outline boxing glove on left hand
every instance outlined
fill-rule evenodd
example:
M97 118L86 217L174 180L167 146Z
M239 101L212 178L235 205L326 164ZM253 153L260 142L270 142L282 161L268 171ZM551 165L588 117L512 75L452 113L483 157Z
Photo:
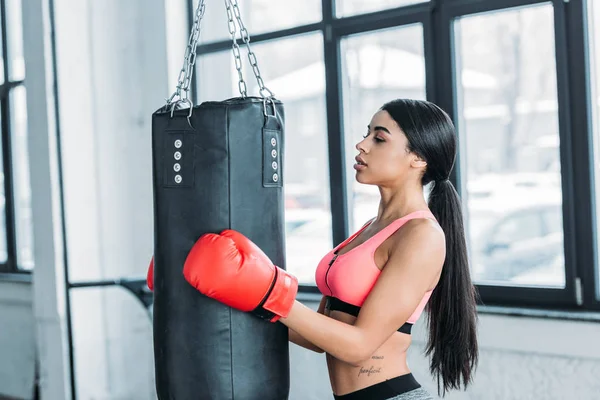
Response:
M275 322L281 317L287 317L294 303L298 288L297 278L273 264L260 248L242 234L233 230L226 230L219 234L204 234L193 246L186 259L183 272L186 280L200 292L233 308L247 312L251 311L256 315L271 322Z

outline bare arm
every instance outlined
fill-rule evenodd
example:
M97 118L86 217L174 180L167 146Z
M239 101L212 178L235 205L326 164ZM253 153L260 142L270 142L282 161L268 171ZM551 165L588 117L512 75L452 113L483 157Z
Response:
M394 247L384 269L371 292L364 303L354 325L347 324L320 314L296 301L288 317L279 320L336 358L352 365L359 365L370 356L409 318L440 271L445 257L445 244L443 234L429 226L426 220L409 221L399 234L398 244Z
M318 353L322 353L325 351L320 348L307 340L298 333L289 327L289 341L297 345L313 351ZM326 302L326 298L327 297L323 296L317 311L317 313L323 314Z

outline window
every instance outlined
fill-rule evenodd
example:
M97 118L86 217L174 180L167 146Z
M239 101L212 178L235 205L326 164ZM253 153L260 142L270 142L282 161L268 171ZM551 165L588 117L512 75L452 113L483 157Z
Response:
M24 85L25 69L23 58L22 20L21 13L21 0L2 1L2 36L6 39L2 48L2 56L0 98L2 130L0 184L0 272L16 272L24 270L30 270L33 266L32 222L30 200L31 196L29 178L29 160L27 148L27 124L26 93Z
M344 17L364 13L372 12L403 6L413 5L413 4L426 2L429 0L371 0L367 1L363 0L335 0L336 12L337 17Z
M596 1L588 0L588 17L590 21L589 26L589 35L591 71L591 86L590 90L591 94L592 113L594 136L593 134L594 152L594 167L596 198L596 226L600 225L600 160L600 4ZM596 292L599 299L600 297L600 266L596 265L595 275L597 279L597 287ZM596 245L600 250L600 236L597 235L599 241Z
M379 191L376 186L363 185L357 182L352 167L357 152L354 145L361 140L373 115L384 102L400 97L419 99L425 99L425 64L423 44L423 30L420 24L354 35L344 38L341 42L342 66L342 77L345 153L349 186L350 229L353 233L377 214L379 203Z
M557 221L561 220L562 193L559 145L559 133L553 13L552 5L545 5L514 9L462 17L455 22L459 103L459 131L462 139L466 169L462 173L462 179L466 181L467 190L464 197L469 223L468 227L474 279L479 282L491 281L495 284L515 283L536 285L540 282L564 288L565 280L564 268L556 268L556 264L562 262L564 251L562 229L554 224L554 232L547 232L542 216Z
M540 216L537 212L520 212L509 216L498 223L490 233L490 245L491 250L510 246L523 241L534 239L543 235L542 222Z
M286 227L289 269L301 279L302 290L314 291L314 269L324 253L350 235L378 211L378 188L356 184L353 167L354 149L376 109L386 101L401 97L431 100L449 113L457 128L459 152L451 177L462 199L472 276L484 304L600 309L600 302L589 294L600 291L600 272L591 241L600 241L596 226L600 225L600 212L595 204L600 198L600 180L590 189L589 169L600 177L600 71L597 56L600 52L600 6L591 0L560 2L524 0L499 1L411 0L315 0L282 4L260 0L238 0L241 14L250 33L265 83L285 102L287 136L298 140L298 146L287 146ZM201 98L221 99L238 95L237 74L234 69L225 7L208 5L198 52L198 91ZM250 93L256 94L254 79L243 54L245 79ZM587 50L590 54L592 89L585 86ZM589 116L580 110L590 107L596 132L592 141ZM596 220L588 214L594 207ZM222 74L223 65L231 72Z
M322 6L320 0L286 1L256 0L237 0L239 10L242 20L252 39L254 35L261 34L266 32L292 28L296 26L320 22L322 18ZM206 0L205 17L202 22L200 38L200 42L212 42L231 39L228 27L228 15L224 1L215 2ZM238 38L241 28L236 27Z
M285 185L286 269L297 276L301 284L314 284L315 268L321 258L332 247L328 162L325 105L325 81L323 53L313 51L323 47L321 34L310 34L254 44L251 48L256 55L261 74L266 86L285 104L285 147L284 151ZM238 77L231 48L198 57L198 84L200 100L224 99L240 95L238 89ZM243 55L244 64L242 68L249 95L258 95L258 85L245 55ZM231 73L221 73L225 69Z

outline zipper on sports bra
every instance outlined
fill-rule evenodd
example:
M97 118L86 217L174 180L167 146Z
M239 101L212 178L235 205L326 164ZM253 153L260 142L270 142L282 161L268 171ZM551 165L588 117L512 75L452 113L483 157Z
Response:
M325 283L330 292L333 297L333 293L330 287L329 288L328 280L327 280L329 272L333 264L337 258L338 256L337 251L335 251L332 259L329 264L328 269L326 272L325 279Z

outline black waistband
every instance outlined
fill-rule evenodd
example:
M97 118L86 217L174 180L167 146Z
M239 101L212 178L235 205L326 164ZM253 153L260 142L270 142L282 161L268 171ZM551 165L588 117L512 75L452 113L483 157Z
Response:
M334 400L385 400L416 389L421 387L412 374L411 372L367 387L344 395L334 395Z
M328 296L326 302L326 308L332 311L340 311L357 317L360 311L360 307L350 304L339 299L335 297ZM397 331L404 333L411 334L411 329L413 324L406 322Z

